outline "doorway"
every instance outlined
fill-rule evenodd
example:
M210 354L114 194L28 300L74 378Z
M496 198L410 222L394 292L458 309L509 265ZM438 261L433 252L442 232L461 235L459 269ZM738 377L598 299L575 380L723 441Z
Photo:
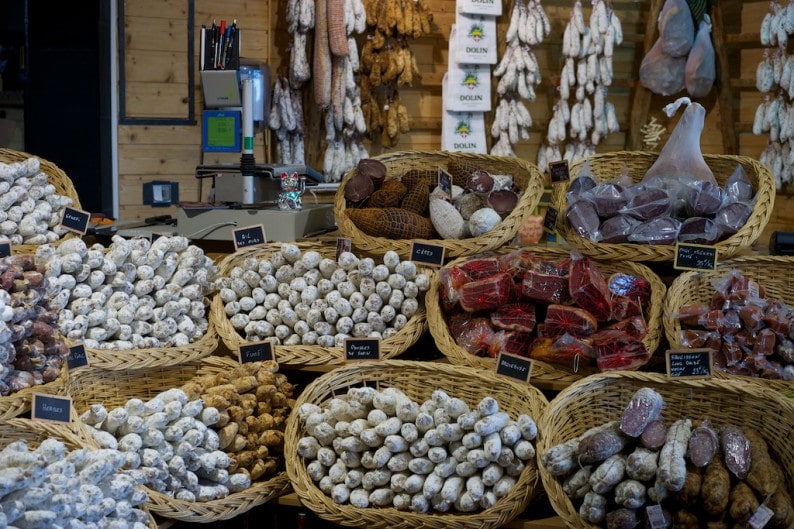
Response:
M3 93L7 86L6 78L15 79L11 85L19 95L23 119L23 145L9 146L47 159L63 169L75 185L83 210L113 216L113 128L111 94L111 2L107 0L93 0L81 2L39 2L28 0L0 1L0 19L10 14L13 27L2 33L14 39L15 55L18 59L15 72L3 73Z

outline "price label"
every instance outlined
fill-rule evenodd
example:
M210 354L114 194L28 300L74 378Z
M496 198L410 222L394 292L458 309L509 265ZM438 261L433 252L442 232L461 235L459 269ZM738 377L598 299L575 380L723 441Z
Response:
M89 366L89 362L85 348L83 344L80 344L70 347L67 357L67 363L69 371L73 371L77 369Z
M717 249L713 246L688 244L676 244L676 251L675 255L674 268L680 270L715 270L717 263Z
M272 344L268 341L265 341L247 345L241 345L238 350L238 354L240 363L258 362L261 361L273 360Z
M348 361L371 360L380 360L380 338L347 338L344 342L345 359Z
M340 255L345 252L351 252L352 248L352 243L351 239L347 238L339 237L337 238L336 253L336 259L338 260Z
M665 517L664 512L661 505L649 505L646 509L647 516L651 529L663 529L669 526Z
M448 172L441 168L439 168L438 177L438 186L448 199L452 199L452 176Z
M83 235L85 235L87 231L91 216L88 212L69 207L65 207L61 220L60 226L69 231Z
M523 382L528 383L530 379L533 361L530 359L502 352L497 356L496 374L514 379Z
M444 263L445 247L438 245L424 243L413 241L410 252L410 258L412 261L436 267L440 267Z
M712 376L713 370L713 357L711 349L706 348L702 349L678 350L670 350L666 351L666 365L668 378L708 378Z
M774 511L765 505L762 504L749 519L748 522L749 527L753 529L762 529L771 519L775 515Z
M237 250L241 248L263 245L267 243L264 226L260 224L260 225L249 226L235 229L233 231L233 239L234 249Z
M569 166L567 160L562 160L558 161L549 163L549 170L551 182L555 183L567 181L570 179Z
M543 226L544 230L550 233L556 233L556 226L557 218L559 213L557 209L553 207L549 206L546 210L544 217Z
M33 396L31 418L34 420L64 423L71 423L71 408L72 402L71 398L36 393L35 392Z

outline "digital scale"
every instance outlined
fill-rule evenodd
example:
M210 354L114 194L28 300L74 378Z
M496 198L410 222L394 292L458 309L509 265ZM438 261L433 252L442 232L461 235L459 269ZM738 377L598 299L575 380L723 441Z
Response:
M196 204L182 203L177 212L177 230L179 235L198 240L232 241L233 229L262 224L268 241L293 241L335 229L333 204L308 203L314 191L334 192L339 184L324 184L322 174L305 165L262 164L255 161L253 148L255 130L265 131L269 104L270 76L268 66L240 59L238 70L201 70L202 88L206 108L202 113L202 151L206 153L241 153L240 163L200 165L196 168L195 178L213 180L209 204ZM287 210L280 209L277 202L281 187L281 174L285 172L290 175L297 172L306 191L301 209Z

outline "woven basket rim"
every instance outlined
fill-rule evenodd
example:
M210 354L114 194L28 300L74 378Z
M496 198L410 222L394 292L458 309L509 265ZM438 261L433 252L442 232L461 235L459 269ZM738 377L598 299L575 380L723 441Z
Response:
M146 489L150 502L147 506L151 512L163 517L187 522L202 523L231 519L272 500L288 492L291 486L283 469L268 479L253 482L251 487L240 492L231 493L224 498L203 502L190 502L176 499L148 488ZM231 359L217 356L210 356L174 365L162 366L151 366L121 370L108 370L89 367L74 373L70 380L70 393L74 393L74 386L80 386L83 393L79 399L73 394L73 402L78 415L82 410L79 403L83 400L90 403L94 389L91 384L83 383L86 379L106 378L112 381L122 377L131 377L145 385L153 381L146 373L158 372L167 375L169 371L193 370L192 378L209 373L225 371L240 365ZM88 427L80 424L81 428L87 431L85 435L89 438ZM98 401L106 401L101 395L97 395ZM162 388L157 391L163 391L170 388Z
M281 365L293 366L336 365L345 363L344 347L324 347L316 345L298 345L294 346L276 345L272 347L274 359ZM381 359L389 359L398 356L418 341L427 329L426 309L423 298L419 304L419 310L411 317L403 328L391 337L381 340L380 345ZM211 303L211 316L216 330L223 342L232 354L236 354L240 346L262 343L245 340L232 325L224 309L224 304L220 297L220 293L216 291ZM232 268L248 257L258 257L272 253L280 248L281 243L272 243L259 247L242 249L225 257L220 263L220 276L227 276ZM313 250L317 251L325 257L335 257L335 249L316 241L290 243L298 246L303 252ZM433 273L431 269L419 266L418 269L429 275L432 283ZM356 255L366 255L355 250Z
M458 345L450 333L440 302L440 275L436 274L426 295L425 302L428 314L428 324L430 332L439 350L455 365L466 365L494 371L496 365L496 359L488 357L479 357L471 354ZM616 268L646 279L651 285L651 298L646 317L648 332L643 342L650 354L648 362L658 348L662 334L662 311L666 290L664 283L652 270L643 264L628 261L617 264L602 262L595 258L591 258L598 267ZM570 369L534 359L530 382L534 380L546 382L555 381L570 383L587 376L587 372L575 373ZM528 245L519 247L502 247L491 254L501 255L517 250L530 251L542 257L557 259L571 255L568 249L541 245ZM445 267L456 266L475 256L469 256L450 261Z
M765 255L735 257L719 263L715 271L686 271L677 276L672 282L665 298L662 323L666 339L671 348L681 348L679 333L681 329L680 321L673 316L687 303L695 301L708 302L711 298L703 297L697 289L692 287L693 282L709 281L719 277L732 270L737 270L745 274L749 273L754 275L763 273L764 278L760 285L789 285L791 276L794 272L794 257ZM714 375L719 378L749 380L763 384L775 390L790 393L794 392L794 381L775 380L735 375L716 369ZM794 289L790 294L788 300L784 299L787 304L794 304Z
M786 417L789 423L794 423L794 403L781 394L752 381L717 379L678 379L670 380L663 374L632 371L617 371L589 376L572 384L561 391L546 408L538 425L539 431L544 433L538 444L538 458L551 447L564 440L556 437L561 429L576 426L577 435L596 425L585 422L586 409L600 408L592 405L588 408L588 403L604 399L611 389L625 384L635 390L644 385L652 385L664 395L677 392L685 395L701 392L722 396L736 408L738 417L747 417L746 408L749 399L768 403ZM552 506L568 527L582 529L598 529L598 525L591 524L582 520L570 499L562 490L562 481L554 477L539 464L542 482ZM780 438L766 438L768 442L788 443L791 449L791 436L777 436ZM783 468L789 483L794 483L794 465ZM714 418L724 423L725 411L720 407L715 407ZM581 413L575 414L570 410L578 403ZM792 463L789 449L786 458ZM666 420L675 420L669 416Z
M40 161L41 171L46 173L49 178L49 182L55 186L57 193L72 199L76 209L82 208L74 183L62 169L54 163L39 156L23 151L6 148L0 148L0 162L5 163L19 162L31 158L35 158ZM40 245L30 244L12 245L12 252L16 254L34 253L36 248ZM76 233L68 232L62 236L54 243L50 243L56 245L64 240L78 236Z
M288 477L302 504L322 518L342 525L394 529L423 528L442 529L447 527L489 529L504 525L523 511L535 495L537 482L533 476L537 463L535 459L529 460L515 487L492 508L472 513L447 513L419 514L408 511L400 511L392 507L360 508L338 504L318 489L309 477L302 459L297 454L297 443L301 435L297 410L305 403L320 403L335 394L334 385L338 381L345 382L345 387L368 383L391 385L381 381L393 374L401 376L409 375L415 380L422 380L422 376L445 378L445 382L451 385L447 392L452 396L455 387L480 388L487 393L487 388L500 388L499 393L506 392L510 399L499 399L500 409L519 408L533 417L547 406L548 402L542 392L533 386L464 366L452 366L440 363L404 360L360 361L354 365L344 366L324 374L308 384L299 397L288 419L285 440L285 453ZM426 384L422 387L428 397L438 385ZM320 401L314 397L324 397Z
M529 177L526 188L522 190L518 203L512 212L491 231L480 236L457 240L447 239L433 239L432 244L444 247L446 259L473 254L496 248L511 241L526 218L534 212L544 192L544 177L537 166L520 158L445 151L397 151L373 157L387 165L391 162L397 162L401 159L427 158L433 160L458 159L475 164L480 163L487 169L487 163L515 164L517 169L525 171ZM352 168L342 179L335 195L334 206L334 214L340 233L345 237L350 238L354 246L374 255L381 255L389 250L395 250L404 258L408 256L413 241L408 239L396 240L367 235L352 222L346 213L347 206L344 194L345 185L355 173L356 168Z
M643 261L673 261L675 256L675 245L649 245L626 243L621 244L594 242L576 233L570 226L564 214L567 200L565 196L571 181L577 177L580 169L586 162L597 163L616 163L630 161L634 163L647 165L646 170L659 156L659 152L643 151L619 151L593 155L575 162L570 166L571 180L553 184L552 202L559 213L556 227L559 234L573 247L577 248L587 255L604 259ZM718 259L724 259L744 248L750 247L762 233L770 218L773 210L776 190L773 175L767 167L751 157L736 155L726 155L704 154L703 158L709 166L722 162L732 162L743 166L751 180L755 180L756 196L751 214L744 226L735 234L715 244ZM597 182L611 181L612 175L593 175ZM715 174L719 184L731 175ZM635 174L631 177L638 183L644 175Z
M85 348L91 366L102 369L112 370L166 366L202 359L210 355L217 349L219 338L213 322L210 317L211 305L207 307L208 325L207 330L201 338L184 346L157 347L138 349L124 350Z

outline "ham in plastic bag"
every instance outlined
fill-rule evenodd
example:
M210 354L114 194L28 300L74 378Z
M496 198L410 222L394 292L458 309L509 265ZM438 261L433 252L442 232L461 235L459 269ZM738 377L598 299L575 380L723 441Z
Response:
M666 0L658 17L659 39L663 52L673 57L686 57L692 48L695 36L694 20L686 0Z
M710 36L711 26L708 15L704 15L703 19L700 23L694 43L687 59L685 71L685 83L688 94L692 97L701 98L707 96L713 86L716 77L715 52Z
M655 93L664 96L676 94L685 88L685 79L686 57L673 57L663 51L661 39L657 39L655 43L643 58L640 66L639 75L642 86Z

